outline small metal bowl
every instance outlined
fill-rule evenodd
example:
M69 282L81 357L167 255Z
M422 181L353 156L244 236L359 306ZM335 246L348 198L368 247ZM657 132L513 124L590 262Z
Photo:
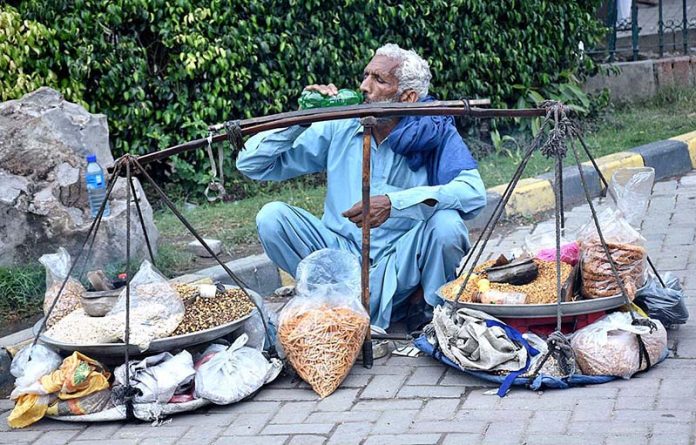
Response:
M87 315L94 317L103 317L114 307L123 288L111 290L101 291L85 292L80 298L82 307Z

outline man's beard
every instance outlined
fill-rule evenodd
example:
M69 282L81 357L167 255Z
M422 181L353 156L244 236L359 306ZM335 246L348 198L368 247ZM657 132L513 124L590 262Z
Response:
M390 98L379 100L370 100L369 98L365 97L364 103L367 104L374 104L376 105L383 104L398 103L401 95L400 91L399 93L398 91L395 95Z

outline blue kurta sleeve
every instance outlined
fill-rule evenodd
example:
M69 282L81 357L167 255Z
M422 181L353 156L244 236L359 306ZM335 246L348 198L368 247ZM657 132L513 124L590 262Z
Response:
M314 173L325 170L327 155L331 140L331 124L327 122L312 124L309 128L294 126L281 130L273 130L259 133L248 140L239 155L236 162L237 169L249 178L257 180L271 180L278 181L288 179L305 174Z
M478 170L471 170L463 170L457 177L447 184L435 186L422 186L400 191L387 193L392 205L390 218L408 218L418 220L424 220L430 217L436 210L447 209L458 210L464 219L472 219L486 206L486 191ZM425 204L426 200L433 200L437 203L433 206Z

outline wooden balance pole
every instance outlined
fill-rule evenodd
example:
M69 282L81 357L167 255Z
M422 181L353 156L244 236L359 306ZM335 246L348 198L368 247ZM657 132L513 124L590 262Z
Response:
M362 237L361 270L362 303L369 316L370 312L370 291L369 287L370 269L370 202L371 150L372 132L377 120L371 116L360 119L364 129L363 138L362 171ZM369 326L368 327L362 350L363 354L363 367L370 369L373 365L373 352L371 334L371 330Z

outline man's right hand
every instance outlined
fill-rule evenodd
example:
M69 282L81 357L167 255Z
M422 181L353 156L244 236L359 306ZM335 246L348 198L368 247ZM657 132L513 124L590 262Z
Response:
M328 84L329 85L315 84L309 85L304 88L305 91L316 91L326 96L334 96L338 94L338 90L336 86L332 83Z

